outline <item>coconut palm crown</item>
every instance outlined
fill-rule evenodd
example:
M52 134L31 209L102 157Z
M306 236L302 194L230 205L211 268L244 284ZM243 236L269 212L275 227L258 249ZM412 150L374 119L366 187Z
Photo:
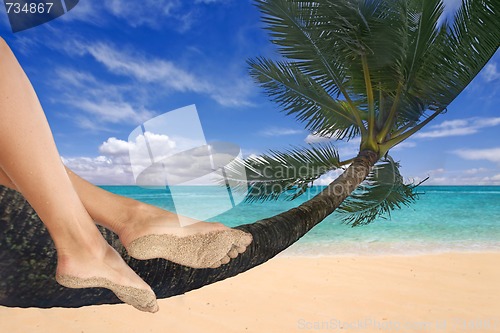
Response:
M256 0L271 39L283 57L279 60L260 58L249 60L251 75L287 115L295 117L314 135L340 141L346 141L360 137L360 152L373 152L381 162L376 165L361 188L343 203L339 210L349 213L344 220L355 225L371 222L377 215L413 201L416 197L413 184L404 184L396 163L387 155L391 149L417 132L435 118L446 111L448 106L465 88L493 55L500 45L500 29L499 0L466 0L454 15L447 19L443 13L445 8L442 0L321 0L309 1L287 0ZM327 172L351 164L355 155L341 161L334 145L330 143L297 148L249 158L246 162L250 190L248 200L276 199L283 196L293 199L303 194L314 181Z

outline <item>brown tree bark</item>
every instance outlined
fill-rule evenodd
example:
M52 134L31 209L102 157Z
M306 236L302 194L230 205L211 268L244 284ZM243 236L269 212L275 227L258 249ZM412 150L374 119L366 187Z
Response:
M237 227L240 229L252 233L254 240L245 253L234 259L228 264L216 269L194 269L172 263L162 259L139 261L129 257L119 241L117 236L104 228L100 228L107 241L122 254L125 260L154 290L159 298L166 298L186 292L241 273L265 262L288 247L295 242L336 209L367 176L378 158L376 153L369 151L362 151L346 171L316 196L297 207L272 217ZM70 289L62 287L55 281L56 253L50 236L34 211L19 193L0 186L0 305L15 307L79 307L88 305L121 303L114 294L106 289Z

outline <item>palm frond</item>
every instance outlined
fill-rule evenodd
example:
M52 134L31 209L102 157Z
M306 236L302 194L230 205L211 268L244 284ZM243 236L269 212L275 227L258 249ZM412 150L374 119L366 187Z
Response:
M267 60L262 58L249 61L251 75L266 91L269 96L280 105L287 114L295 116L297 120L305 123L305 127L312 132L317 132L326 136L335 134L338 138L345 138L349 139L358 135L359 131L348 104L341 100L334 100L311 76L303 74L299 67L292 63Z
M412 60L414 67L407 67L408 77L408 93L421 99L425 109L436 110L441 110L446 108L465 88L479 72L500 46L500 2L496 0L471 0L463 2L453 19L451 26L446 22L432 32L426 32L430 39L421 52L416 47L416 55L420 59ZM426 0L421 2L424 7L422 19L427 12L431 18L435 22L442 6L438 0ZM426 31L425 26L431 24L428 22L417 30ZM434 11L430 9L424 10L427 5L435 7Z
M334 170L340 167L339 156L335 146L328 144L316 144L305 147L294 147L284 152L272 151L264 155L250 157L243 161L244 169L246 173L246 179L242 181L239 173L231 173L231 170L242 170L242 168L231 168L228 174L233 183L248 191L246 201L251 202L257 201L276 200L280 198L284 198L288 200L292 200L303 194L313 182L321 176L329 171Z
M379 36L372 36L372 41L383 46L386 50L375 48L376 53L369 55L371 75L373 82L381 82L377 88L380 92L379 96L389 96L384 105L378 99L378 119L384 120L378 123L379 128L383 127L385 121L389 120L391 127L397 124L418 121L428 109L435 110L437 105L435 97L423 92L423 90L436 84L428 77L422 77L422 73L427 73L428 68L436 63L441 55L443 45L447 37L446 28L438 28L444 9L442 0L399 0L389 1L380 1L385 4L384 10L387 10L387 6L392 7L388 15L378 14L376 21L370 24L376 26L381 24L384 28ZM380 67L377 63L373 63L373 59L377 59L379 53L384 56L392 55L387 67ZM394 100L397 104L396 119L388 119L387 115L388 109ZM390 36L396 45L385 45L383 41L384 35ZM397 90L401 88L400 98L393 100Z
M389 156L377 164L367 178L342 204L337 211L340 215L344 223L354 226L365 225L371 223L378 217L390 216L390 212L403 206L408 206L416 200L418 195L414 189L419 185L409 184L405 184L399 170L399 164L394 162L392 158Z
M401 14L401 1L392 0L384 1L351 1L356 4L356 14L351 18L356 20L354 29L349 34L360 46L355 57L344 62L347 68L347 74L350 79L351 93L357 95L356 100L367 94L366 89L361 57L366 57L372 83L379 90L385 92L394 92L403 79L402 63L405 51L404 39L406 35L403 18ZM338 29L336 22L330 22L324 29ZM318 1L326 4L319 7L327 6L330 1ZM338 0L337 5L343 3Z
M446 59L449 67L454 69L449 76L452 80L450 80L449 85L452 90L450 94L445 94L444 99L449 104L472 80L479 72L500 46L500 2L496 0L473 0L469 1L465 1L455 16L450 36L450 41L445 45L449 46L443 50L448 56Z
M413 76L418 73L421 66L425 63L427 56L431 55L439 43L435 43L437 38L440 36L438 28L438 23L444 9L444 6L441 0L424 0L422 1L414 1L402 2L405 6L405 11L408 40L408 46L405 67L405 76L406 90L410 89L413 82Z
M337 66L342 62L329 60L323 53L322 47L318 43L321 39L322 30L317 28L317 25L324 21L324 15L318 11L318 3L314 1L274 0L273 1L257 0L257 4L262 14L262 21L266 24L271 36L272 42L278 45L280 53L287 58L300 62L308 69L307 72L312 75L317 77L321 77L323 82L330 86L326 90L333 94L340 94L344 84L345 76L342 66ZM337 38L343 38L341 32L336 32ZM349 24L349 20L347 18L344 23Z
M325 91L335 98L340 97L349 104L352 112L357 111L353 101L352 89L348 72L350 68L349 64L364 47L358 39L352 37L356 34L358 23L362 20L355 2L345 2L338 4L334 1L262 0L256 0L257 4L262 14L262 20L267 26L273 43L277 45L280 52L283 56L292 61L301 69L303 73L312 77L322 86Z

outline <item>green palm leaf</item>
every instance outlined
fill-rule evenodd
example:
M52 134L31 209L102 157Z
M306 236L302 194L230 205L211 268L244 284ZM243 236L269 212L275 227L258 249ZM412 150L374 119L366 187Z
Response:
M334 170L340 167L339 155L334 146L327 144L317 144L306 147L296 147L283 152L270 151L269 154L251 157L242 162L236 162L243 164L246 174L246 178L243 182L241 175L241 167L230 167L226 170L228 178L235 184L241 188L248 191L246 200L250 202L257 201L276 200L280 198L284 198L288 200L292 200L303 194L314 181L324 174L331 170Z
M277 44L282 55L299 63L307 74L318 78L323 83L325 90L334 95L339 94L345 90L344 82L346 78L344 69L341 61L334 61L324 53L325 48L321 38L324 30L320 26L325 20L325 14L318 11L318 2L285 0L268 1L258 0L257 5L263 15L262 21L267 24L273 43ZM352 39L345 34L350 29L343 29L334 32L338 39L349 43ZM342 19L346 25L351 26L349 16ZM338 58L342 55L337 53Z
M403 206L408 206L416 200L418 195L414 189L419 185L409 184L404 184L403 178L399 171L399 164L395 162L389 156L378 163L368 177L342 204L337 211L340 215L344 223L354 226L365 225L371 223L378 217L390 216L390 212Z
M478 0L465 2L456 15L450 35L450 40L446 45L444 51L447 55L448 66L454 69L448 76L450 80L449 85L451 90L449 95L444 90L446 101L449 103L466 87L479 72L487 61L491 58L500 45L500 2L496 0Z
M358 129L355 120L353 119L348 105L345 101L335 100L311 77L305 74L294 63L280 62L275 62L260 58L258 59L249 61L251 75L266 91L269 96L276 102L282 106L284 111L289 115L294 115L298 121L305 122L305 127L312 132L316 132L325 136L331 136L335 135L338 138L345 138L349 139L360 134Z
M446 22L438 29L431 31L426 31L429 25L436 26L442 6L441 1L433 0L420 1L423 8L422 17L419 23L423 22L416 31L422 31L426 41L422 47L416 45L408 51L415 49L415 57L409 56L406 68L408 93L413 96L418 96L425 108L421 111L401 113L401 117L418 119L425 110L443 110L458 96L479 72L495 52L500 45L500 2L495 0L476 0L464 1L453 19L451 27ZM423 39L419 35L414 37L415 41ZM430 18L425 19L426 12ZM484 29L487 25L490 29Z

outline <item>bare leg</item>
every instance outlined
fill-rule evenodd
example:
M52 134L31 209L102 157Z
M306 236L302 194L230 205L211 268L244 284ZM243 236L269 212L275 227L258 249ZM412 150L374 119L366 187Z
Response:
M147 284L128 267L116 251L111 248L102 237L74 189L61 161L49 127L36 95L28 79L6 43L0 37L0 167L2 174L11 180L4 183L14 186L28 201L35 210L47 228L55 244L58 255L57 277L59 282L71 287L81 287L102 286L111 289L122 299L143 310L155 312L157 308L154 294Z
M68 174L78 194L87 210L95 221L118 234L122 243L133 257L134 251L130 251L130 245L139 238L151 235L166 235L180 237L195 237L209 233L224 232L230 238L218 236L210 240L211 244L203 243L193 244L198 254L200 248L206 247L202 256L213 256L217 259L215 263L209 265L209 267L217 267L230 261L230 258L234 258L240 253L244 252L251 241L251 235L227 227L220 223L212 223L193 220L190 225L181 228L176 214L138 201L111 193L88 182L66 168ZM160 257L193 267L207 267L196 263L203 258L193 258L189 260L178 258L173 249L169 249L170 257L162 255L161 251L156 254L151 253L137 259L147 259ZM174 244L167 244L169 240L163 240L159 239L156 247L174 246ZM173 239L171 243L175 243L179 239ZM144 246L152 247L152 243Z
M17 190L16 186L15 185L10 179L3 171L0 167L0 184L7 187L12 189Z
M185 227L180 227L176 214L135 200L111 193L88 182L66 168L67 173L82 202L92 218L98 223L118 234L122 243L129 251L130 255L134 256L134 249L130 250L130 245L142 237L153 237L155 244L143 239L143 253L138 254L137 259L163 258L189 266L196 267L217 267L244 252L251 241L251 235L227 227L220 223L210 223L193 220L193 223ZM193 255L188 258L177 250L177 246L183 246L185 253L187 241L193 249ZM12 188L17 189L7 176L0 171L0 183ZM199 239L199 235L217 233L221 235L212 235L207 239ZM184 244L177 244L185 237L198 238L194 240L184 239ZM173 240L158 235L176 236ZM150 248L161 248L153 253ZM206 251L199 251L202 247Z

